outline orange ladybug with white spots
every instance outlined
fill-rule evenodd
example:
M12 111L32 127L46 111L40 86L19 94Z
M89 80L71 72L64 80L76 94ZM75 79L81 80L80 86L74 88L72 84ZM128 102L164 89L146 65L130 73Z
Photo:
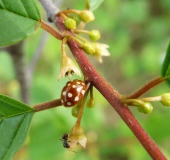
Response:
M85 87L86 87L84 82L80 80L76 80L78 79L71 81L67 82L65 86L62 90L61 95L61 100L62 104L66 107L70 107L75 105L81 100L85 93Z

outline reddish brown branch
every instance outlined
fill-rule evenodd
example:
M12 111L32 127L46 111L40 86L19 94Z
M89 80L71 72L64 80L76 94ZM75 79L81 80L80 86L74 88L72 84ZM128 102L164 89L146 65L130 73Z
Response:
M81 68L83 73L88 79L100 92L108 101L121 117L129 127L141 143L153 159L162 159L160 160L166 159L159 149L153 141L143 129L131 113L128 108L121 103L119 99L119 95L110 84L107 83L97 72L91 64L79 46L75 41L71 40L69 40L68 43L69 46L78 63Z
M58 31L46 23L44 21L40 20L41 26L40 27L45 30L58 39L61 40L63 37Z
M165 160L166 159L154 142L144 130L135 118L131 113L129 109L120 102L120 96L116 90L109 84L107 82L101 75L97 72L88 59L78 43L71 39L68 40L68 45L81 69L84 75L100 92L117 112L135 135L153 159ZM64 30L63 20L61 17L57 17L56 24L57 27L58 25L59 30Z
M159 84L163 82L164 80L165 82L165 78L159 77L158 77L154 79L149 82L134 93L126 97L127 98L137 98L141 96L154 87Z
M61 106L62 104L60 99L58 99L56 100L50 101L35 105L36 106L33 106L34 111L37 112L52 108Z

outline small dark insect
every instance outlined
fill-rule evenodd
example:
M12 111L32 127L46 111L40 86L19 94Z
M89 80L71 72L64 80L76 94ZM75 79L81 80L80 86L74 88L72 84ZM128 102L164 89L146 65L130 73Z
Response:
M59 140L63 141L63 147L66 148L70 148L70 145L67 143L71 141L68 141L68 135L69 134L65 133L62 135L62 139Z
M70 142L68 139L68 135L69 134L65 133L61 136L63 137L59 140L63 141L63 147L69 149L67 150L71 151L70 148L70 146L68 142ZM75 153L77 152L73 151L71 152L75 152Z

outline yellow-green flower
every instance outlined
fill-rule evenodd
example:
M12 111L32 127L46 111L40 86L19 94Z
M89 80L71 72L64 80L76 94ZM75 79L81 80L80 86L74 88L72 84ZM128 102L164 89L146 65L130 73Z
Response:
M95 47L92 42L84 42L82 46L83 50L88 54L91 54L95 53Z
M73 59L69 58L65 53L64 55L63 53L62 58L60 69L60 72L58 78L59 81L62 77L63 78L68 75L68 76L72 74L72 73L76 73L77 75L81 77L81 74L79 70L72 60Z
M81 10L79 14L78 14L81 20L86 23L93 21L95 18L92 11L88 10L83 10L82 12Z
M102 62L102 56L110 56L110 54L108 50L109 46L106 44L91 42L86 42L81 44L83 49L87 54L91 54L92 55L96 58L97 58L97 59L101 64Z
M87 139L85 135L82 127L80 126L74 126L71 131L70 136L69 134L70 148L73 148L76 144L81 145L84 149L86 146Z
M92 55L97 58L97 59L101 64L102 62L102 56L110 56L110 54L107 48L108 48L110 47L106 44L98 43L94 43L95 51Z

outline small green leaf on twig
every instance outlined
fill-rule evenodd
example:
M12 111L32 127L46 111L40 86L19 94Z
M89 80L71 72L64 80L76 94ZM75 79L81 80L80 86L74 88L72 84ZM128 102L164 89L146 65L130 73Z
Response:
M166 53L166 54L162 67L162 73L161 73L163 78L164 77L170 76L170 43L169 43ZM170 83L170 78L167 78L166 81L169 85Z
M86 8L92 10L92 11L98 8L104 0L86 0Z

